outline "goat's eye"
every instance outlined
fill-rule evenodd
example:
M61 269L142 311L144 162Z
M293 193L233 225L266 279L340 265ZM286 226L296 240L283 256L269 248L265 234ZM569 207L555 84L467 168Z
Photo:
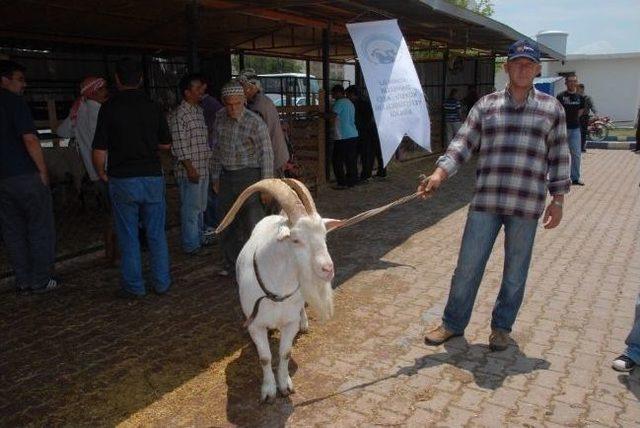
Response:
M292 239L292 243L296 244L300 244L302 242L298 239L294 239L296 238Z

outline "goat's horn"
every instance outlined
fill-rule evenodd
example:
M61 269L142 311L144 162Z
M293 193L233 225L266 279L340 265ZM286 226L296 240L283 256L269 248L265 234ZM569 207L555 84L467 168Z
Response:
M246 200L256 192L263 192L268 193L274 197L287 215L291 224L295 224L300 217L306 215L306 209L295 191L285 183L278 179L264 179L250 186L241 193L236 200L217 228L215 233L220 233L232 222Z
M312 196L307 187L301 182L295 179L289 178L284 178L283 181L293 189L296 193L305 207L307 214L318 213Z

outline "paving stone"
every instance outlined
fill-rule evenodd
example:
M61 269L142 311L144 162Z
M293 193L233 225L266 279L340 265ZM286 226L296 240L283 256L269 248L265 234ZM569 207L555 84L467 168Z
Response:
M103 268L97 255L88 255L59 264L58 271L66 280L65 290L46 296L18 296L6 292L0 300L0 330L4 333L0 355L0 376L4 394L0 394L0 426L232 426L372 426L376 425L425 426L640 426L640 379L637 374L621 375L608 367L621 350L632 320L635 299L640 283L640 267L628 261L640 259L640 167L635 156L627 152L591 151L584 159L585 187L573 188L567 197L563 222L556 230L538 230L525 298L512 335L518 346L493 354L487 346L492 311L501 278L504 253L502 232L490 258L465 336L434 348L423 344L423 333L428 324L439 323L446 303L473 186L474 165L467 166L443 186L436 197L424 202L412 202L354 227L330 234L327 242L337 269L335 319L321 324L311 310L311 332L298 336L289 368L298 393L265 406L258 403L261 372L255 348L243 327L235 281L214 276L220 257L217 246L197 260L181 255L178 227L169 231L173 284L171 295L160 298L151 293L139 302L122 302L111 297L119 282L119 270ZM388 179L344 192L321 189L316 200L320 213L340 219L414 191L417 173L433 166L433 158L391 166ZM278 333L271 340L276 365Z

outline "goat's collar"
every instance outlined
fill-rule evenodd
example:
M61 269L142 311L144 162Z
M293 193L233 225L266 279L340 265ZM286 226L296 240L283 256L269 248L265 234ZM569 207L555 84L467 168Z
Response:
M255 276L258 283L265 295L257 299L255 303L251 314L244 324L244 327L248 327L251 323L257 317L262 300L266 298L274 302L282 302L287 299L291 297L299 291L301 285L300 282L294 291L283 296L279 296L268 290L263 281L260 275L256 256L256 252L254 252L253 259L253 267Z

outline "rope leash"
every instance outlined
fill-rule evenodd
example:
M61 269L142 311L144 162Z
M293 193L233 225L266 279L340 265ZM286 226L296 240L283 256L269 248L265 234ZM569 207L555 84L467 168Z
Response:
M352 226L358 223L387 211L395 207L409 202L422 196L424 192L415 192L415 193L405 196L385 205L362 212L343 221L337 226L328 231L332 231L346 227ZM429 178L422 174L419 177L421 183L426 184Z

